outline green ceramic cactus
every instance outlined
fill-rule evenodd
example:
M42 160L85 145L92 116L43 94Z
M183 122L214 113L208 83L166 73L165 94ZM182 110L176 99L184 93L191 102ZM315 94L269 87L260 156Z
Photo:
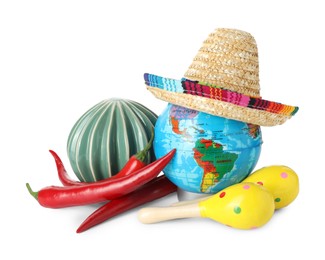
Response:
M108 178L118 173L123 167L130 157L144 148L150 139L152 131L157 119L157 115L149 109L137 102L130 100L113 98L101 101L83 114L73 127L69 135L67 143L67 152L73 170L80 181L87 182L92 182ZM153 149L151 149L148 155L146 163L149 163L155 159Z

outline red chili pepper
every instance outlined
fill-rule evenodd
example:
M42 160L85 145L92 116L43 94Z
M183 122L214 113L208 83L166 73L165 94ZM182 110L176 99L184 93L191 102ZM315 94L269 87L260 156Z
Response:
M84 183L82 182L73 180L68 174L61 159L60 158L53 150L49 150L49 151L52 155L54 157L57 168L58 174L58 176L61 182L64 186L68 186L83 185Z
M169 181L165 175L162 175L149 182L139 189L132 192L124 196L108 202L99 208L90 215L79 227L76 232L80 233L113 217L126 211L137 207L146 203L157 199L165 196L177 190L177 187L170 181Z
M112 200L127 194L139 188L143 185L156 177L172 159L177 149L173 149L169 153L130 175L115 179L108 179L105 181L99 183L95 182L80 186L70 186L64 187L52 186L46 187L37 192L32 191L30 185L26 182L26 186L30 193L42 206L52 208L59 208L73 206L77 206L101 202L109 200Z
M154 137L154 132L152 129L152 134L150 139L148 143L143 150L132 156L130 158L120 172L115 175L111 177L109 177L110 179L123 177L133 173L138 170L146 166L145 160L150 149L151 148ZM60 158L53 150L49 150L53 157L54 157L57 168L58 174L58 176L61 182L64 186L69 186L82 185L89 184L89 182L82 182L73 180L68 174L61 159ZM98 182L102 182L106 180L99 180L101 181L96 181Z

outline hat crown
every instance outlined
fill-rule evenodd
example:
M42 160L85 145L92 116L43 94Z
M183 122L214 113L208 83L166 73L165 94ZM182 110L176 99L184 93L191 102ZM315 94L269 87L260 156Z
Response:
M259 74L258 52L256 42L253 36L249 33L235 29L218 28L212 33L208 37L203 43L197 54L194 58L192 63L185 74L185 78L193 81L197 81L203 84L219 87L254 97L260 97Z

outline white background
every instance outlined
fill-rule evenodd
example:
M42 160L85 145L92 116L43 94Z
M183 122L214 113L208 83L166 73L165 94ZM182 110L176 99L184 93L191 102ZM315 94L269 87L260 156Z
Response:
M210 1L206 0L194 1L130 1L60 1L21 1L0 1L0 104L1 118L0 135L1 185L0 189L1 211L0 215L1 259L16 259L22 256L28 259L177 259L294 259L299 256L314 259L324 259L323 236L325 230L324 219L324 161L323 96L320 92L324 87L324 13L319 1ZM167 104L153 97L144 86L143 73L147 72L178 79L182 77L205 38L217 27L237 28L250 32L256 39L259 50L261 94L266 99L299 106L301 110L290 121L280 126L262 128L264 142L260 159L256 168L274 164L283 164L295 169L300 179L300 192L297 198L290 206L277 212L268 224L258 230L246 231L232 229L207 219L186 219L150 225L141 224L137 219L137 209L117 217L81 234L74 233L78 226L99 205L61 209L49 209L41 207L28 193L24 183L29 182L35 191L49 185L60 185L56 172L54 161L48 150L52 149L60 155L68 171L72 173L66 154L66 143L69 132L76 120L88 109L102 100L114 97L132 99L143 104L159 114ZM150 205L165 206L177 200L173 195L156 201Z

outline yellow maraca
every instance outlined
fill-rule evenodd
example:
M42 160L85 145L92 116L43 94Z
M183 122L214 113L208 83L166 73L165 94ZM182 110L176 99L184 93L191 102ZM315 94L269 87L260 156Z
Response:
M295 171L290 168L286 166L280 165L270 166L264 167L254 172L243 181L248 182L252 182L257 184L262 185L272 193L274 198L275 205L275 209L279 209L285 207L295 200L299 192L299 180L297 175Z
M258 184L263 186L273 194L275 206L275 209L279 209L287 206L295 200L299 192L299 179L295 171L287 166L279 165L274 165L261 168L255 171L245 179L244 178L243 182L250 182ZM184 201L178 202L173 204L173 206L178 206L187 204L196 203L203 200L209 197L201 198L196 200L188 201Z
M194 217L199 217L208 218L229 226L240 229L250 229L260 227L267 223L273 215L274 211L274 200L272 195L266 188L254 183L239 183L228 187L207 199L199 202L175 207L174 206L166 207L142 208L138 213L139 220L143 223L154 223L174 219Z

